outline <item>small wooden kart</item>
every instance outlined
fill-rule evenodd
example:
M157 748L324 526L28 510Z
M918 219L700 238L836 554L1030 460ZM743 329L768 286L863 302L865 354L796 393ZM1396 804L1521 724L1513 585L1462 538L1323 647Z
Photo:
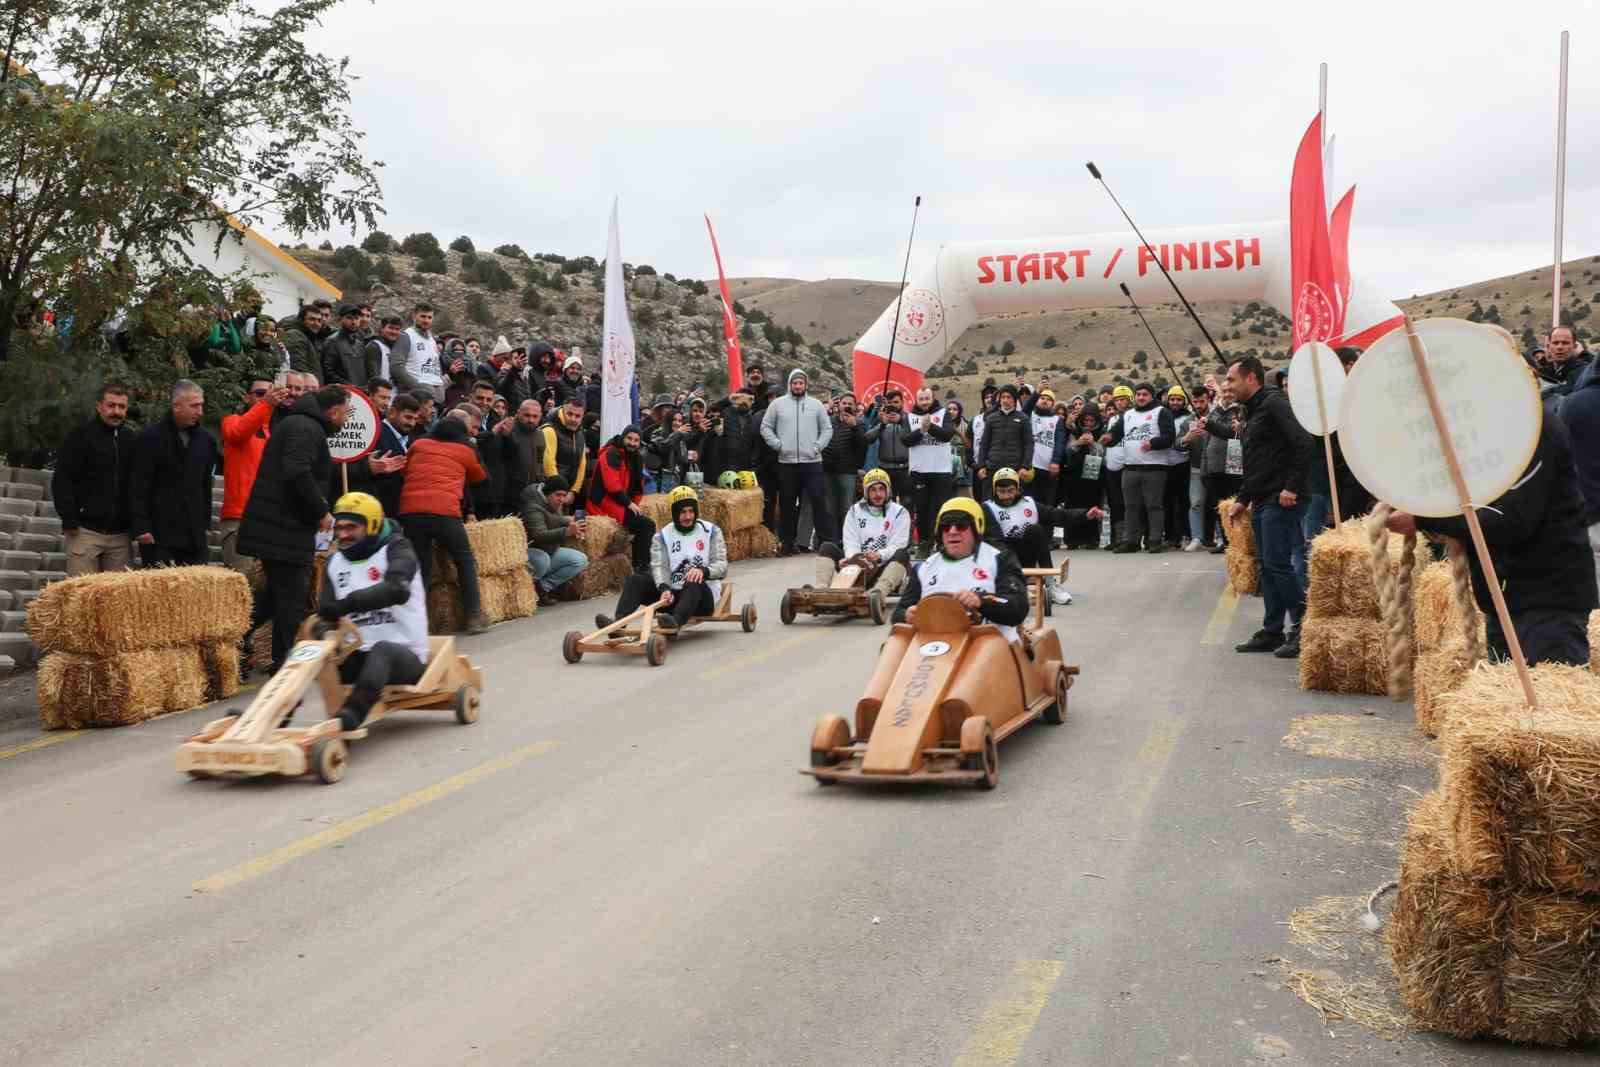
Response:
M315 774L323 783L337 783L344 775L348 758L346 742L367 737L367 728L392 712L405 709L450 710L461 725L477 721L484 684L483 671L455 650L452 636L430 636L430 655L424 674L415 685L387 685L358 731L343 731L336 716L350 688L339 681L337 667L362 645L361 632L346 618L334 626L312 617L303 624L283 667L262 687L245 711L232 710L189 738L176 752L177 769L193 777ZM280 726L314 680L319 684L327 719L311 727Z
M1053 615L1053 605L1045 580L1053 578L1063 582L1067 581L1070 561L1064 558L1057 567L1027 567L1022 569L1028 584L1029 598L1035 609L1035 629L1042 629L1043 625L1042 621L1043 617Z
M894 624L855 711L854 731L842 716L828 713L817 723L810 742L810 766L801 770L823 785L837 783L970 782L985 790L999 783L998 743L1037 718L1054 725L1066 720L1069 690L1080 668L1063 663L1058 634L1024 624L1019 642L1010 642L997 626L976 621L951 594L925 596L911 611L909 623Z
M870 618L875 625L881 625L888 616L887 600L880 591L866 589L865 581L871 566L858 558L842 563L828 588L823 589L807 586L787 590L780 599L779 618L784 625L792 624L797 614L845 616L857 618Z
M585 653L643 655L651 666L660 666L666 660L669 636L677 637L683 630L673 631L657 625L656 616L662 605L656 601L643 606L600 629L587 634L581 631L569 631L564 637L562 647L563 656L568 663L578 663ZM731 610L734 583L725 580L712 614L692 617L684 624L683 631L700 624L739 622L746 633L753 632L757 622L757 610L754 603L745 603L738 612Z

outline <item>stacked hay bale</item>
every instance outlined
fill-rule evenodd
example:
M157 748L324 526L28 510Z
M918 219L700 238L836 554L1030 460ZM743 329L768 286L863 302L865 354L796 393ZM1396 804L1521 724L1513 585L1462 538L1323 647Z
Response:
M569 538L564 546L581 551L589 561L588 568L568 584L568 588L578 600L618 594L627 577L633 573L631 558L631 538L619 522L602 515L590 514L587 519L585 535L580 538ZM647 495L641 501L641 510L652 497ZM664 508L665 497L659 497Z
M1418 573L1415 584L1413 633L1416 656L1413 678L1413 699L1416 724L1428 737L1437 736L1440 726L1439 697L1459 686L1473 667L1485 658L1484 620L1473 599L1464 555L1457 559L1459 546L1451 545L1452 559L1429 564Z
M1600 817L1600 679L1582 668L1543 664L1531 671L1541 710L1527 711L1515 666L1504 664L1476 668L1455 691L1439 696L1444 718L1441 787L1413 807L1402 849L1400 885L1388 933L1391 958L1406 1005L1424 1027L1463 1037L1493 1034L1515 1041L1557 1045L1600 1034Z
M527 538L521 519L514 517L466 523L468 539L477 565L479 593L484 617L490 624L532 616L538 606L531 576L527 569ZM454 633L465 625L458 572L453 561L446 552L437 548L427 595L430 632L438 634Z
M1345 693L1404 695L1409 692L1411 574L1416 568L1416 544L1382 531L1377 561L1367 520L1352 519L1319 535L1312 544L1308 565L1309 587L1300 643L1299 680L1300 688ZM1386 588L1401 616L1396 620L1386 619L1383 607ZM1404 631L1405 641L1396 643L1396 625ZM1398 649L1399 662L1391 654L1391 649Z
M118 726L140 722L166 712L184 710L237 693L240 682L239 642L248 628L251 609L250 585L243 576L223 568L198 566L88 575L50 584L30 606L26 629L45 656L38 667L37 692L42 726L48 729Z
M1230 510L1236 498L1229 498L1218 503L1218 515L1227 540L1225 561L1229 584L1237 595L1259 595L1259 566L1250 513L1248 509L1237 519L1230 518Z
M776 557L779 545L776 536L762 524L764 498L760 489L728 490L704 488L699 492L702 517L716 524L723 530L727 543L730 562ZM670 522L666 494L651 494L642 498L640 505L642 512L660 529Z

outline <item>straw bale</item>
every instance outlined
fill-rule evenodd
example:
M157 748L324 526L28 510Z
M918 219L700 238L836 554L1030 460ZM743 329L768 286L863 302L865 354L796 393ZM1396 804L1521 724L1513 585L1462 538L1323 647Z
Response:
M662 528L671 520L667 500L667 494L661 493L643 495L638 504L642 513L653 522L658 530Z
M47 728L111 727L134 724L169 711L187 710L205 702L208 680L199 645L190 645L91 655L62 652L49 653L41 662L36 679L41 722Z
M465 615L460 596L459 587L452 583L432 585L428 588L426 596L429 634L445 635L454 634L465 627Z
M704 488L700 490L700 515L719 526L725 534L760 526L762 519L764 496L760 489L742 490L727 490Z
M1405 1005L1423 1028L1461 1037L1473 1037L1496 1030L1504 1011L1500 974L1505 960L1500 935L1500 903L1491 887L1463 878L1453 869L1448 826L1439 792L1429 793L1412 807L1401 846L1399 884L1386 935L1391 961Z
M1544 663L1531 671L1541 710L1527 711L1514 665L1502 664L1476 668L1457 689L1437 700L1444 721L1441 783L1453 831L1457 866L1479 879L1501 878L1512 886L1600 894L1600 725L1600 678L1581 668Z
M1510 1040L1559 1046L1600 1031L1600 899L1518 893L1509 895L1504 965L1501 980L1504 1014L1499 1033Z
M1419 651L1437 649L1454 639L1460 641L1461 629L1454 621L1455 602L1451 567L1448 561L1437 561L1419 569L1413 576L1414 621L1413 631L1414 642Z
M579 539L568 538L564 547L575 548L592 561L608 555L628 551L631 539L627 530L617 521L606 516L590 513L587 518L585 535Z
M527 534L519 517L506 517L497 519L465 523L467 535L480 575L495 575L525 569L527 562Z
M207 680L206 697L208 701L228 698L237 694L241 686L241 653L237 643L225 641L203 643L200 647L200 656Z
M1236 547L1240 554L1254 558L1257 554L1251 521L1251 512L1247 509L1237 520L1229 518L1229 510L1236 498L1229 498L1218 503L1218 513L1230 547Z
M1257 557L1238 551L1230 541L1225 556L1225 564L1229 584L1238 596L1259 595L1259 567Z
M70 652L82 655L105 655L168 646L192 645L203 641L238 640L248 628L251 609L250 585L244 576L222 567L193 566L86 575L49 584L29 607L27 630L41 652Z
M729 562L753 559L773 558L777 555L779 544L776 535L764 525L756 526L726 534Z
M1590 651L1589 669L1593 672L1600 673L1600 610L1591 611L1588 623L1587 633Z
M1388 658L1386 637L1383 624L1374 619L1343 616L1316 618L1307 615L1302 622L1299 664L1299 684L1302 689L1344 693L1384 695L1388 692L1387 666Z
M489 575L480 580L480 594L484 615L492 623L533 616L537 609L537 600L532 577L524 566L521 570Z
M1415 720L1419 729L1430 738L1438 736L1441 724L1438 702L1440 696L1460 686L1477 661L1467 651L1458 640L1417 654L1413 675L1413 693Z
M591 560L587 569L567 584L577 599L582 600L618 594L625 580L633 573L631 558L627 553L616 553Z
M1309 588L1307 602L1308 614L1327 617L1339 615L1381 618L1378 590L1372 571L1371 549L1365 519L1357 518L1327 530L1313 539L1308 565ZM1389 533L1387 544L1391 573L1398 567L1405 550L1405 537ZM1418 541L1420 555L1416 556L1413 585L1416 581L1415 574L1428 566L1428 557Z

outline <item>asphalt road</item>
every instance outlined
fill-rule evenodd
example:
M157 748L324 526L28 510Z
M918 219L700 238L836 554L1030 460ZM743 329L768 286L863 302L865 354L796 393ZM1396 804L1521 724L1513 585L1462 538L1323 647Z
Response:
M999 789L823 790L799 773L816 716L852 708L884 633L864 621L777 623L777 595L810 573L810 558L735 565L739 601L753 593L763 615L756 633L709 626L684 637L658 670L628 656L562 663L558 640L600 605L563 605L464 643L489 676L482 720L469 728L424 712L395 717L354 745L346 780L189 781L171 766L175 744L214 713L198 711L116 731L44 735L15 723L0 735L0 843L6 898L0 912L0 1059L21 1064L201 1063L210 1064L1134 1064L1547 1062L1575 1057L1440 1040L1321 1012L1286 988L1298 974L1391 1009L1378 938L1360 931L1352 909L1394 872L1394 841L1409 791L1432 786L1432 758L1410 729L1410 705L1298 692L1291 663L1231 651L1258 623L1259 601L1223 597L1220 559L1206 554L1126 557L1083 552L1073 561L1076 604L1054 615L1069 657L1083 666L1064 727L1031 726L1001 746ZM1333 927L1306 934L1295 910L1317 902Z

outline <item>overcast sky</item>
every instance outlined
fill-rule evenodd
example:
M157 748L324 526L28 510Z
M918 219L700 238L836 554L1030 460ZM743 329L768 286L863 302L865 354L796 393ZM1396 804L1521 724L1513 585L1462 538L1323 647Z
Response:
M730 276L898 278L913 197L924 196L912 270L948 241L1118 230L1122 221L1082 164L1092 158L1142 228L1286 217L1293 148L1316 109L1317 63L1328 61L1337 189L1357 181L1352 266L1395 298L1508 273L1550 261L1558 32L1572 30L1566 256L1600 253L1600 61L1600 5L1525 3L1486 6L1335 3L810 3L511 2L495 1L348 3L327 21L314 47L353 58L354 116L382 170L390 233L432 230L443 242L465 232L482 248L513 241L527 250L602 256L611 196L620 195L623 258L687 276L715 275L701 213L713 215Z

